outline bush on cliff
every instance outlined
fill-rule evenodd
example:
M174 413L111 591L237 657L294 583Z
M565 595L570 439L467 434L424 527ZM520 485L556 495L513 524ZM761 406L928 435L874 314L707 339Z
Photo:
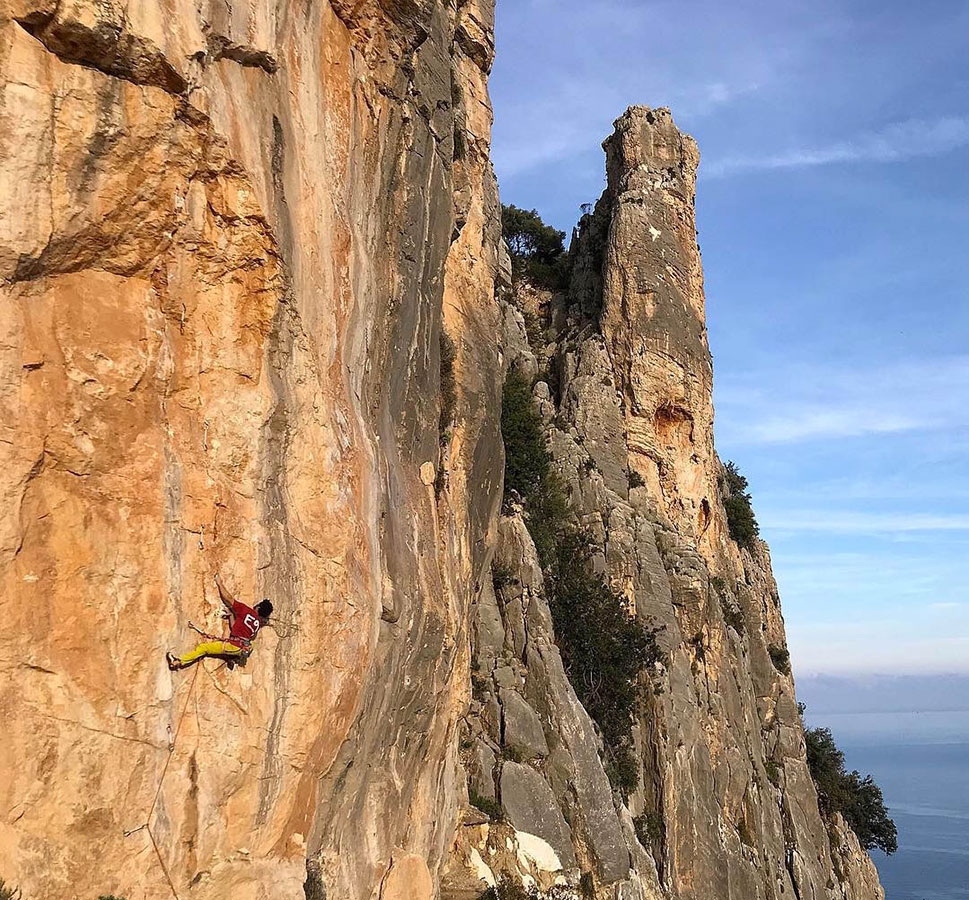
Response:
M569 525L568 502L560 479L554 470L541 419L532 397L532 382L520 373L509 372L503 388L501 427L505 450L505 507L513 500L512 492L516 492L525 505L527 525L536 547L540 562L545 569L554 562L558 542Z
M593 568L594 544L586 532L575 528L564 535L557 548L558 560L551 574L551 610L564 665L580 700L601 730L613 773L625 793L636 787L636 761L627 758L632 743L631 727L638 700L638 684L641 673L656 662L659 656L654 633L628 613L624 600Z
M507 504L514 490L524 502L526 523L545 575L556 638L569 679L579 699L602 732L606 754L606 769L615 788L626 797L637 786L638 766L633 752L632 729L640 677L660 656L653 631L628 613L624 599L592 568L596 548L590 535L573 521L562 482L554 470L542 423L532 397L530 380L516 373L510 373L503 388L502 431L506 456L505 490Z
M790 656L788 648L775 645L770 645L768 648L770 658L775 669L782 674L789 676L792 674Z
M752 551L759 534L759 528L754 515L747 480L739 471L735 463L728 461L725 466L721 484L721 493L726 513L730 536L740 546Z
M546 440L541 418L533 401L531 380L516 371L509 371L503 386L501 418L501 430L505 448L505 496L507 500L511 491L517 492L526 503L534 497L550 474L552 459Z
M450 440L451 428L454 423L457 401L456 379L454 369L456 358L456 347L453 340L442 326L439 339L440 349L440 377L441 403L439 427L440 444L445 445Z
M565 233L545 224L536 210L527 211L512 205L502 205L502 231L511 255L513 275L517 279L524 277L539 287L554 291L564 287L567 281L567 257L564 246Z
M804 730L808 765L818 791L820 810L828 817L840 812L866 850L877 848L890 855L897 851L897 830L885 807L882 792L870 775L862 777L858 771L846 772L844 753L836 746L831 730L821 727Z
M578 896L574 888L563 885L557 885L546 891L541 891L533 884L526 887L519 881L506 874L501 876L497 885L489 888L480 895L479 900L578 900Z
M7 884L3 879L0 879L0 900L21 900L22 895L19 889Z

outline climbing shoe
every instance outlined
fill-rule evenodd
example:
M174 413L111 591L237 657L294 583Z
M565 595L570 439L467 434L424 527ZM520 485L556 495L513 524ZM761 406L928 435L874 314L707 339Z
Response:
M166 658L168 665L169 669L173 671L182 668L179 659L174 654L170 652L166 652Z

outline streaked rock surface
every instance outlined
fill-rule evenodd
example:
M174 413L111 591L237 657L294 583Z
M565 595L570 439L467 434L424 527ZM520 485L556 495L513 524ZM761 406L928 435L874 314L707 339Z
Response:
M569 300L530 294L527 304L550 303L556 344L532 349L514 301L489 154L494 15L491 0L331 0L318 3L203 0L5 0L0 7L0 613L0 714L0 875L32 900L93 897L309 900L475 898L505 872L545 889L590 875L600 900L880 899L874 867L843 826L826 831L807 770L792 681L774 669L767 648L784 644L783 624L766 548L741 553L729 540L719 495L701 273L692 217L697 151L663 110L631 109L607 144L609 189L578 235ZM550 362L560 376L556 393L541 381L535 391L576 510L603 547L598 563L640 616L661 625L669 661L637 727L642 787L623 806L601 765L601 739L567 679L557 647L541 570L520 511L500 516L502 461L498 399L508 366L536 376ZM189 620L213 632L220 627L216 572L242 600L272 597L279 621L260 635L248 666L231 671L214 661L171 675L162 653L192 644ZM455 413L442 423L442 328L454 342ZM469 790L507 809L503 823L469 807ZM643 847L633 819L645 813L658 825ZM512 577L495 588L492 559Z
M494 300L499 224L489 149L491 115L486 83L493 52L491 3L430 0L303 3L85 0L7 0L0 11L0 195L0 605L0 705L6 729L0 752L0 875L34 900L74 896L302 898L310 859L309 890L334 898L429 897L460 811L456 723L467 701L469 604L479 582L500 490L498 307ZM261 634L247 668L231 672L214 661L172 676L163 651L192 645L189 619L213 632L220 627L215 573L242 599L273 598L279 625ZM456 344L457 417L439 435L441 328ZM441 474L436 491L420 474L426 463Z
M529 763L546 779L572 830L578 871L563 864L563 878L577 885L580 871L593 874L598 898L676 897L685 900L880 900L883 896L873 863L841 820L829 828L820 816L815 788L808 771L793 681L773 664L769 650L786 647L783 621L766 545L743 551L730 539L721 493L722 468L713 444L712 369L706 336L702 272L695 236L694 201L698 151L693 141L677 130L667 109L630 108L606 143L608 187L594 211L583 218L572 246L572 277L568 291L540 296L528 285L512 298L503 316L510 365L524 373L552 372L555 389L540 381L533 392L574 511L602 549L596 564L639 617L662 628L657 640L668 656L643 689L643 711L635 728L641 784L625 805L609 788L596 729L575 696L562 667L537 558L522 515L511 511L500 523L496 570L502 574L496 604L483 593L476 608L475 666L479 703L469 725L478 745L487 741L500 753L492 706L505 707L511 695L499 682L501 672L515 671L529 704L540 713L550 753ZM549 347L529 347L519 306L532 317L540 307L551 323ZM499 764L499 799L503 800L506 762ZM504 625L504 642L496 626L496 608Z

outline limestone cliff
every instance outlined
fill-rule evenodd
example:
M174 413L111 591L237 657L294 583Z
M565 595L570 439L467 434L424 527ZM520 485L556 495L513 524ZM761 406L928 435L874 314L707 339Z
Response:
M75 897L303 897L384 898L429 897L457 815L457 730L467 684L469 602L483 566L500 490L498 313L493 291L498 239L497 194L488 156L491 115L486 86L493 50L490 0L374 0L307 3L270 0L4 0L0 14L0 336L0 493L0 600L4 625L0 638L0 875L34 900ZM279 624L260 637L248 668L231 672L213 661L172 676L162 653L192 643L188 621L218 631L217 572L242 599L273 598ZM442 328L456 346L457 401L452 421L441 422Z
M586 875L581 895L616 898L877 900L883 896L873 864L844 823L824 823L807 765L793 682L783 663L784 626L766 545L743 551L731 540L722 498L723 469L713 447L712 369L706 335L702 273L695 235L694 200L698 153L694 142L676 129L668 111L633 108L617 121L615 133L606 141L608 187L593 212L584 217L572 243L569 290L554 295L521 284L506 309L506 342L513 366L540 379L533 390L574 512L600 549L596 565L637 615L658 627L665 661L646 679L635 735L640 784L624 805L609 786L599 736L564 674L535 548L521 513L512 510L499 524L497 591L484 590L476 607L475 668L480 684L468 726L467 758L472 791L503 804L505 823L470 823L458 834L446 883L457 898L507 873L546 888ZM530 347L522 312L547 327ZM541 838L545 853L535 853L533 834Z
M696 150L662 111L631 110L608 143L609 189L576 238L569 294L537 298L549 309L548 347L529 347L509 286L490 159L487 78L494 52L492 0L159 0L0 0L0 613L0 877L21 887L27 900L82 898L425 900L441 895L476 897L502 871L611 898L879 898L872 866L845 829L824 827L807 770L791 680L774 669L768 649L785 641L766 548L742 553L729 539L719 496L700 266L692 220ZM598 563L640 616L661 625L665 656L636 726L640 787L624 805L609 786L596 729L565 677L534 548L521 511L503 516L499 397L507 366L557 372L554 394L543 380L535 388L574 508L602 547ZM192 643L189 622L218 631L217 572L244 601L271 596L278 614L244 669L210 661L170 674L163 653ZM468 805L468 779L475 793L505 805L507 824L490 823Z

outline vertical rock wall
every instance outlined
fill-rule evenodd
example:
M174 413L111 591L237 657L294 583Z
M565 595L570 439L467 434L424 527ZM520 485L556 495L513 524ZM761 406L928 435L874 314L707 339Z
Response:
M114 894L129 897L302 897L385 898L429 896L456 814L456 721L467 685L468 605L479 579L500 490L496 272L497 196L488 158L493 14L489 0L368 0L364 2L6 0L0 8L0 461L0 603L5 624L0 640L0 875L34 900ZM214 661L172 676L162 653L192 644L189 620L212 632L220 629L215 573L244 600L272 597L279 623L261 634L248 667L231 672ZM453 422L440 422L441 327L456 344L457 407Z
M509 282L499 255L497 191L490 165L487 78L494 52L491 0L248 1L5 0L0 7L0 603L5 626L0 635L0 875L32 900L111 894L139 898L475 898L504 871L546 889L560 883L608 898L880 898L875 871L847 830L822 823L806 765L792 682L770 662L785 634L766 549L742 553L730 542L719 494L700 265L692 217L697 150L662 111L630 110L607 145L609 188L577 237L569 294L551 298L550 346L529 348L520 314L495 302L495 278ZM636 732L641 786L623 805L608 784L597 730L565 677L540 570L521 509L498 519L502 469L498 404L506 365L556 372L556 392L540 381L535 390L575 511L603 548L597 563L640 616L661 626L666 663L654 673ZM215 661L172 675L162 653L192 644L189 622L218 631L217 572L242 599L273 598L278 622L260 635L248 667L232 671ZM504 806L502 825L467 804L469 787L479 804Z
M743 551L731 540L721 496L722 468L713 447L712 370L706 336L701 263L695 237L694 202L698 153L693 140L677 131L668 111L633 108L617 121L615 133L606 141L608 187L592 214L585 216L573 241L571 287L558 295L521 286L506 311L506 343L514 366L541 377L533 391L575 514L602 550L595 563L640 618L658 627L664 662L645 679L636 729L639 785L625 803L609 788L597 733L565 677L525 511L509 511L499 525L496 592L482 591L475 614L475 696L465 749L472 792L504 806L504 822L470 822L458 833L448 877L449 896L466 898L504 873L544 888L571 883L582 896L623 899L673 897L689 900L880 900L883 896L873 864L844 823L823 822L807 764L793 681L774 661L787 644L766 544ZM546 315L548 346L530 347L518 306ZM545 854L528 853L536 836L545 844Z

